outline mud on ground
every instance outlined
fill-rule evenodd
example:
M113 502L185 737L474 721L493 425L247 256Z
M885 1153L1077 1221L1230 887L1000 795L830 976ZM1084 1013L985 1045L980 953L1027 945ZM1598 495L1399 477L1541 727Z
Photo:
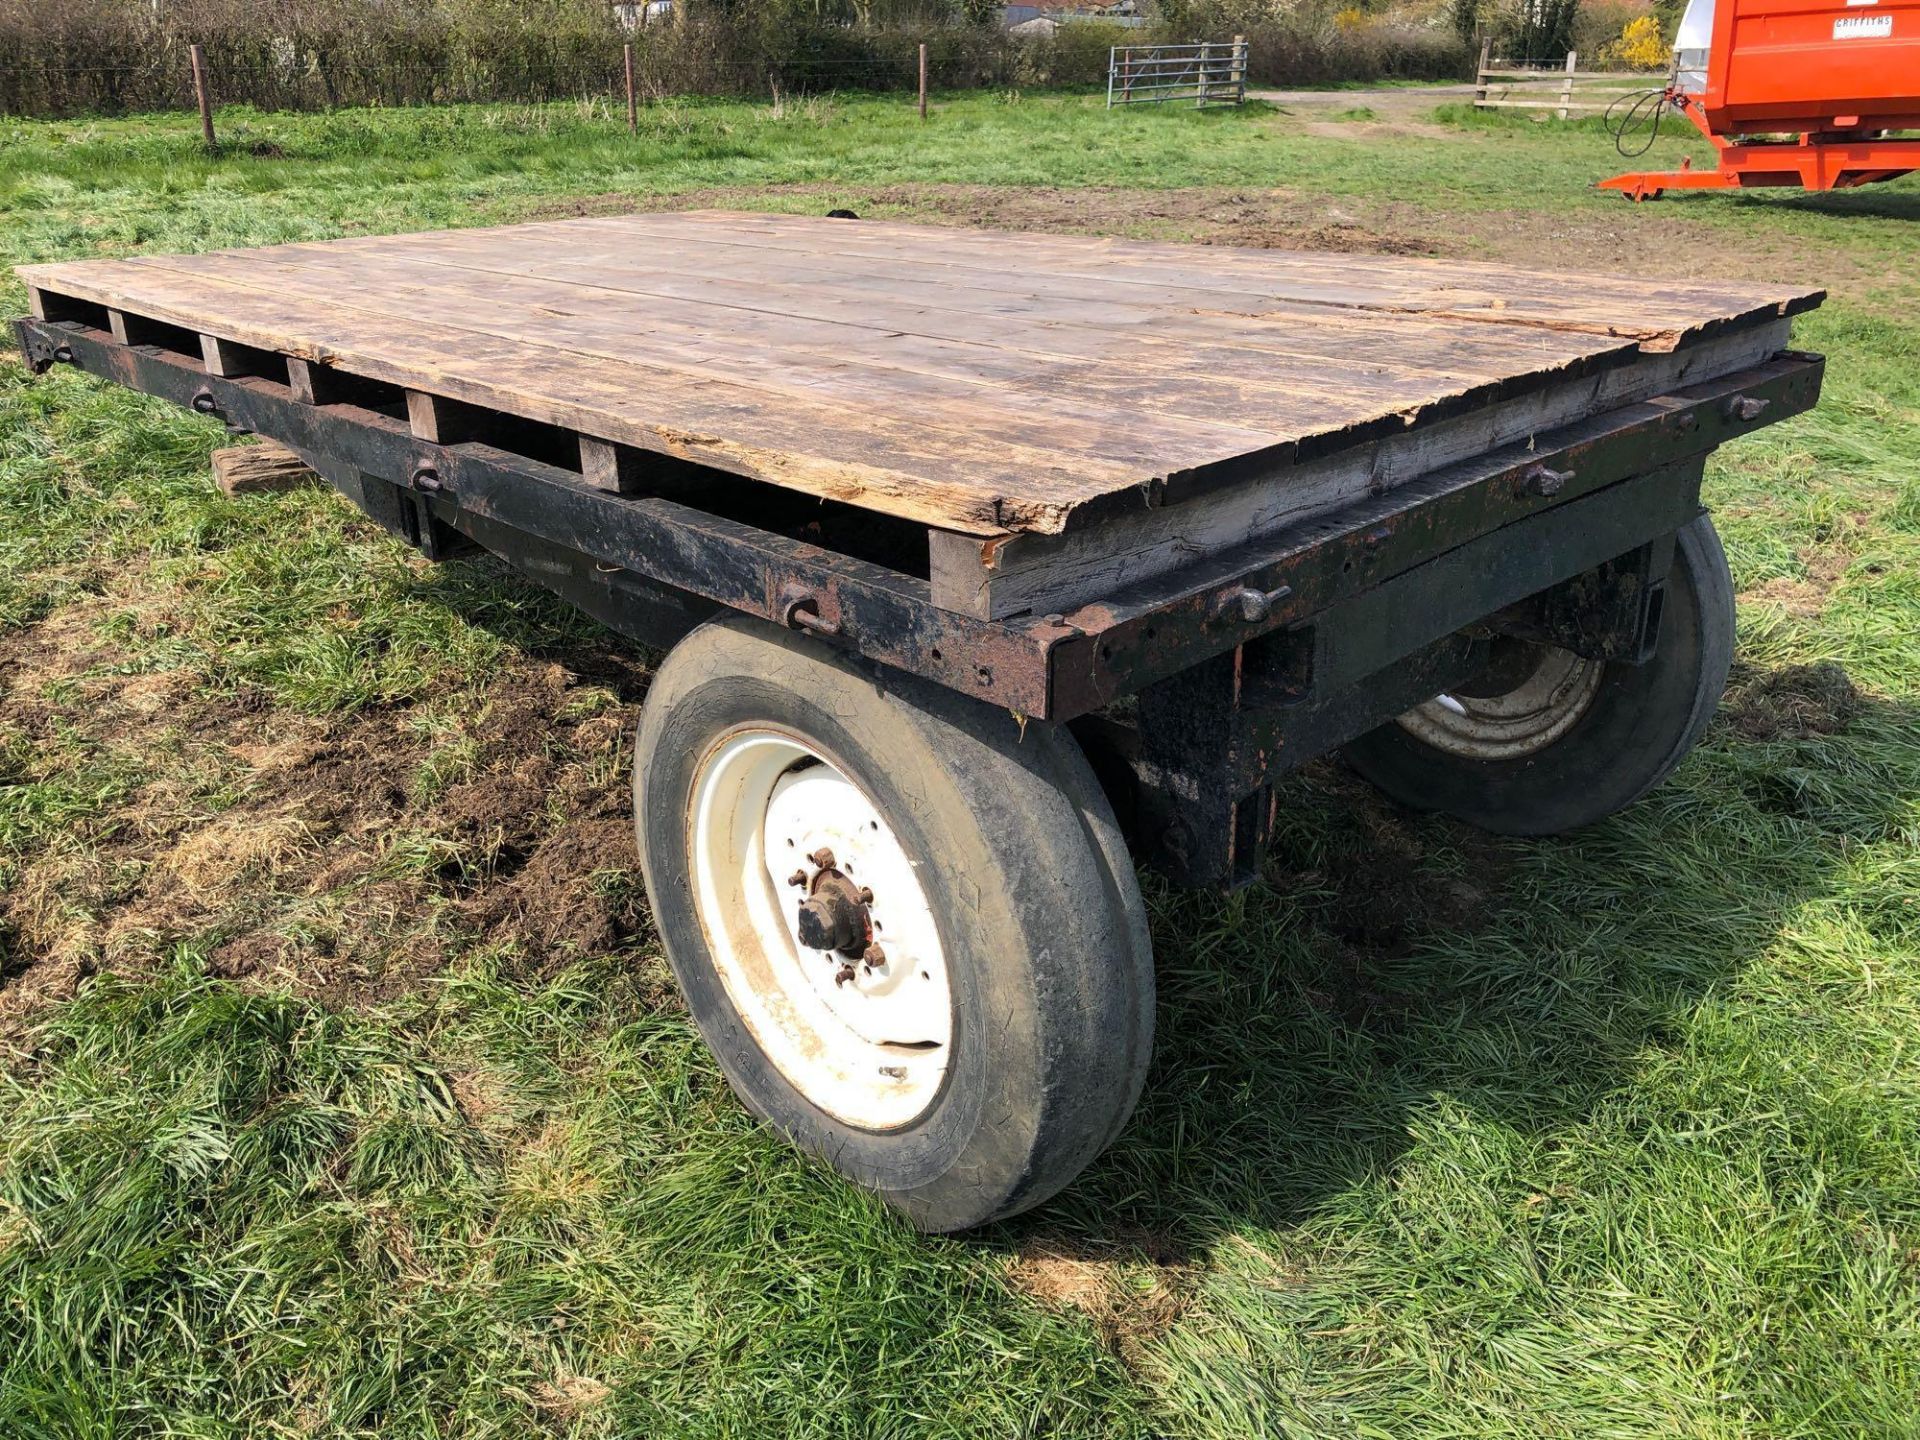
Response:
M400 992L473 946L491 946L531 970L554 967L577 955L629 948L664 1002L671 993L662 962L643 943L645 919L626 788L632 730L648 675L643 658L610 639L603 649L555 658L515 655L474 692L320 718L275 707L260 691L214 692L190 669L124 675L125 653L98 628L108 615L140 599L137 573L115 593L71 606L0 638L0 702L13 737L6 779L29 782L77 770L103 772L123 794L54 835L0 898L0 1043L99 968L153 966L183 942L204 950L214 973L358 1004Z

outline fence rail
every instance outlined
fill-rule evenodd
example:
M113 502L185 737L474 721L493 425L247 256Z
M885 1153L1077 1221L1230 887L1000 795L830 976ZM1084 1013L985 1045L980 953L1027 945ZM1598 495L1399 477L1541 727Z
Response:
M1486 109L1552 110L1561 121L1577 115L1601 114L1623 96L1663 87L1667 78L1658 72L1582 70L1578 66L1578 52L1569 50L1562 65L1551 66L1491 58L1489 42L1483 41L1476 77L1474 106Z
M1198 107L1214 104L1240 105L1244 102L1248 47L1245 36L1235 36L1230 43L1209 43L1111 47L1107 99L1108 108L1124 104L1190 100Z

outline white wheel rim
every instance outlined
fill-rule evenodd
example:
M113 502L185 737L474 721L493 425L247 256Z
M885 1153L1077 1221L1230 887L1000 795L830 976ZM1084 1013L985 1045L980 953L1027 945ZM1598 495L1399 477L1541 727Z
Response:
M756 727L730 732L709 751L696 774L688 819L695 904L716 970L732 1004L771 1063L809 1102L846 1124L869 1130L900 1129L926 1112L941 1088L953 1040L951 988L940 937L913 863L870 797L818 751L793 734ZM872 891L873 938L886 958L877 966L802 946L796 917L807 890L789 885L789 877L824 846L850 881ZM836 980L850 964L852 979Z
M1494 696L1443 693L1397 717L1400 726L1425 743L1447 753L1480 760L1521 758L1544 749L1560 738L1588 711L1598 691L1605 666L1557 647L1540 646L1537 666L1514 688Z

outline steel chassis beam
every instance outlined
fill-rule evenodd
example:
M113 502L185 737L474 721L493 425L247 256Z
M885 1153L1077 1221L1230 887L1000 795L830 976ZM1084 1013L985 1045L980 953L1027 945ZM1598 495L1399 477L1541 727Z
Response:
M1038 720L1071 720L1275 633L1288 631L1369 594L1458 593L1461 623L1558 582L1672 527L1661 497L1693 493L1672 481L1722 442L1810 407L1818 397L1824 361L1798 354L1534 436L1258 543L1217 554L1067 615L985 621L933 606L927 580L655 495L616 493L592 485L578 471L484 443L439 444L414 435L405 421L349 401L298 393L267 364L262 375L212 375L205 358L157 343L121 343L94 317L17 321L21 351L35 372L64 363L279 440L312 458L339 489L432 554L452 553L449 537L463 534L525 566L535 579L565 580L631 634L641 632L639 593L665 590L668 609L693 617L706 601L809 631L870 658ZM1451 593L1429 566L1454 553L1464 588ZM1512 584L1468 584L1492 565ZM1600 533L1616 548L1598 555L1584 538Z

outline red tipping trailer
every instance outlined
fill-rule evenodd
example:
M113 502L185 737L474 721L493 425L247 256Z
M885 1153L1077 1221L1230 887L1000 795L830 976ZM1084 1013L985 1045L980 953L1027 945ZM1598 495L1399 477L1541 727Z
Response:
M1675 75L1664 100L1689 119L1718 151L1718 169L1627 173L1600 183L1637 201L1656 198L1666 189L1735 189L1794 185L1811 190L1848 188L1897 178L1920 167L1920 139L1891 133L1920 128L1920 0L1692 0L1681 26Z

